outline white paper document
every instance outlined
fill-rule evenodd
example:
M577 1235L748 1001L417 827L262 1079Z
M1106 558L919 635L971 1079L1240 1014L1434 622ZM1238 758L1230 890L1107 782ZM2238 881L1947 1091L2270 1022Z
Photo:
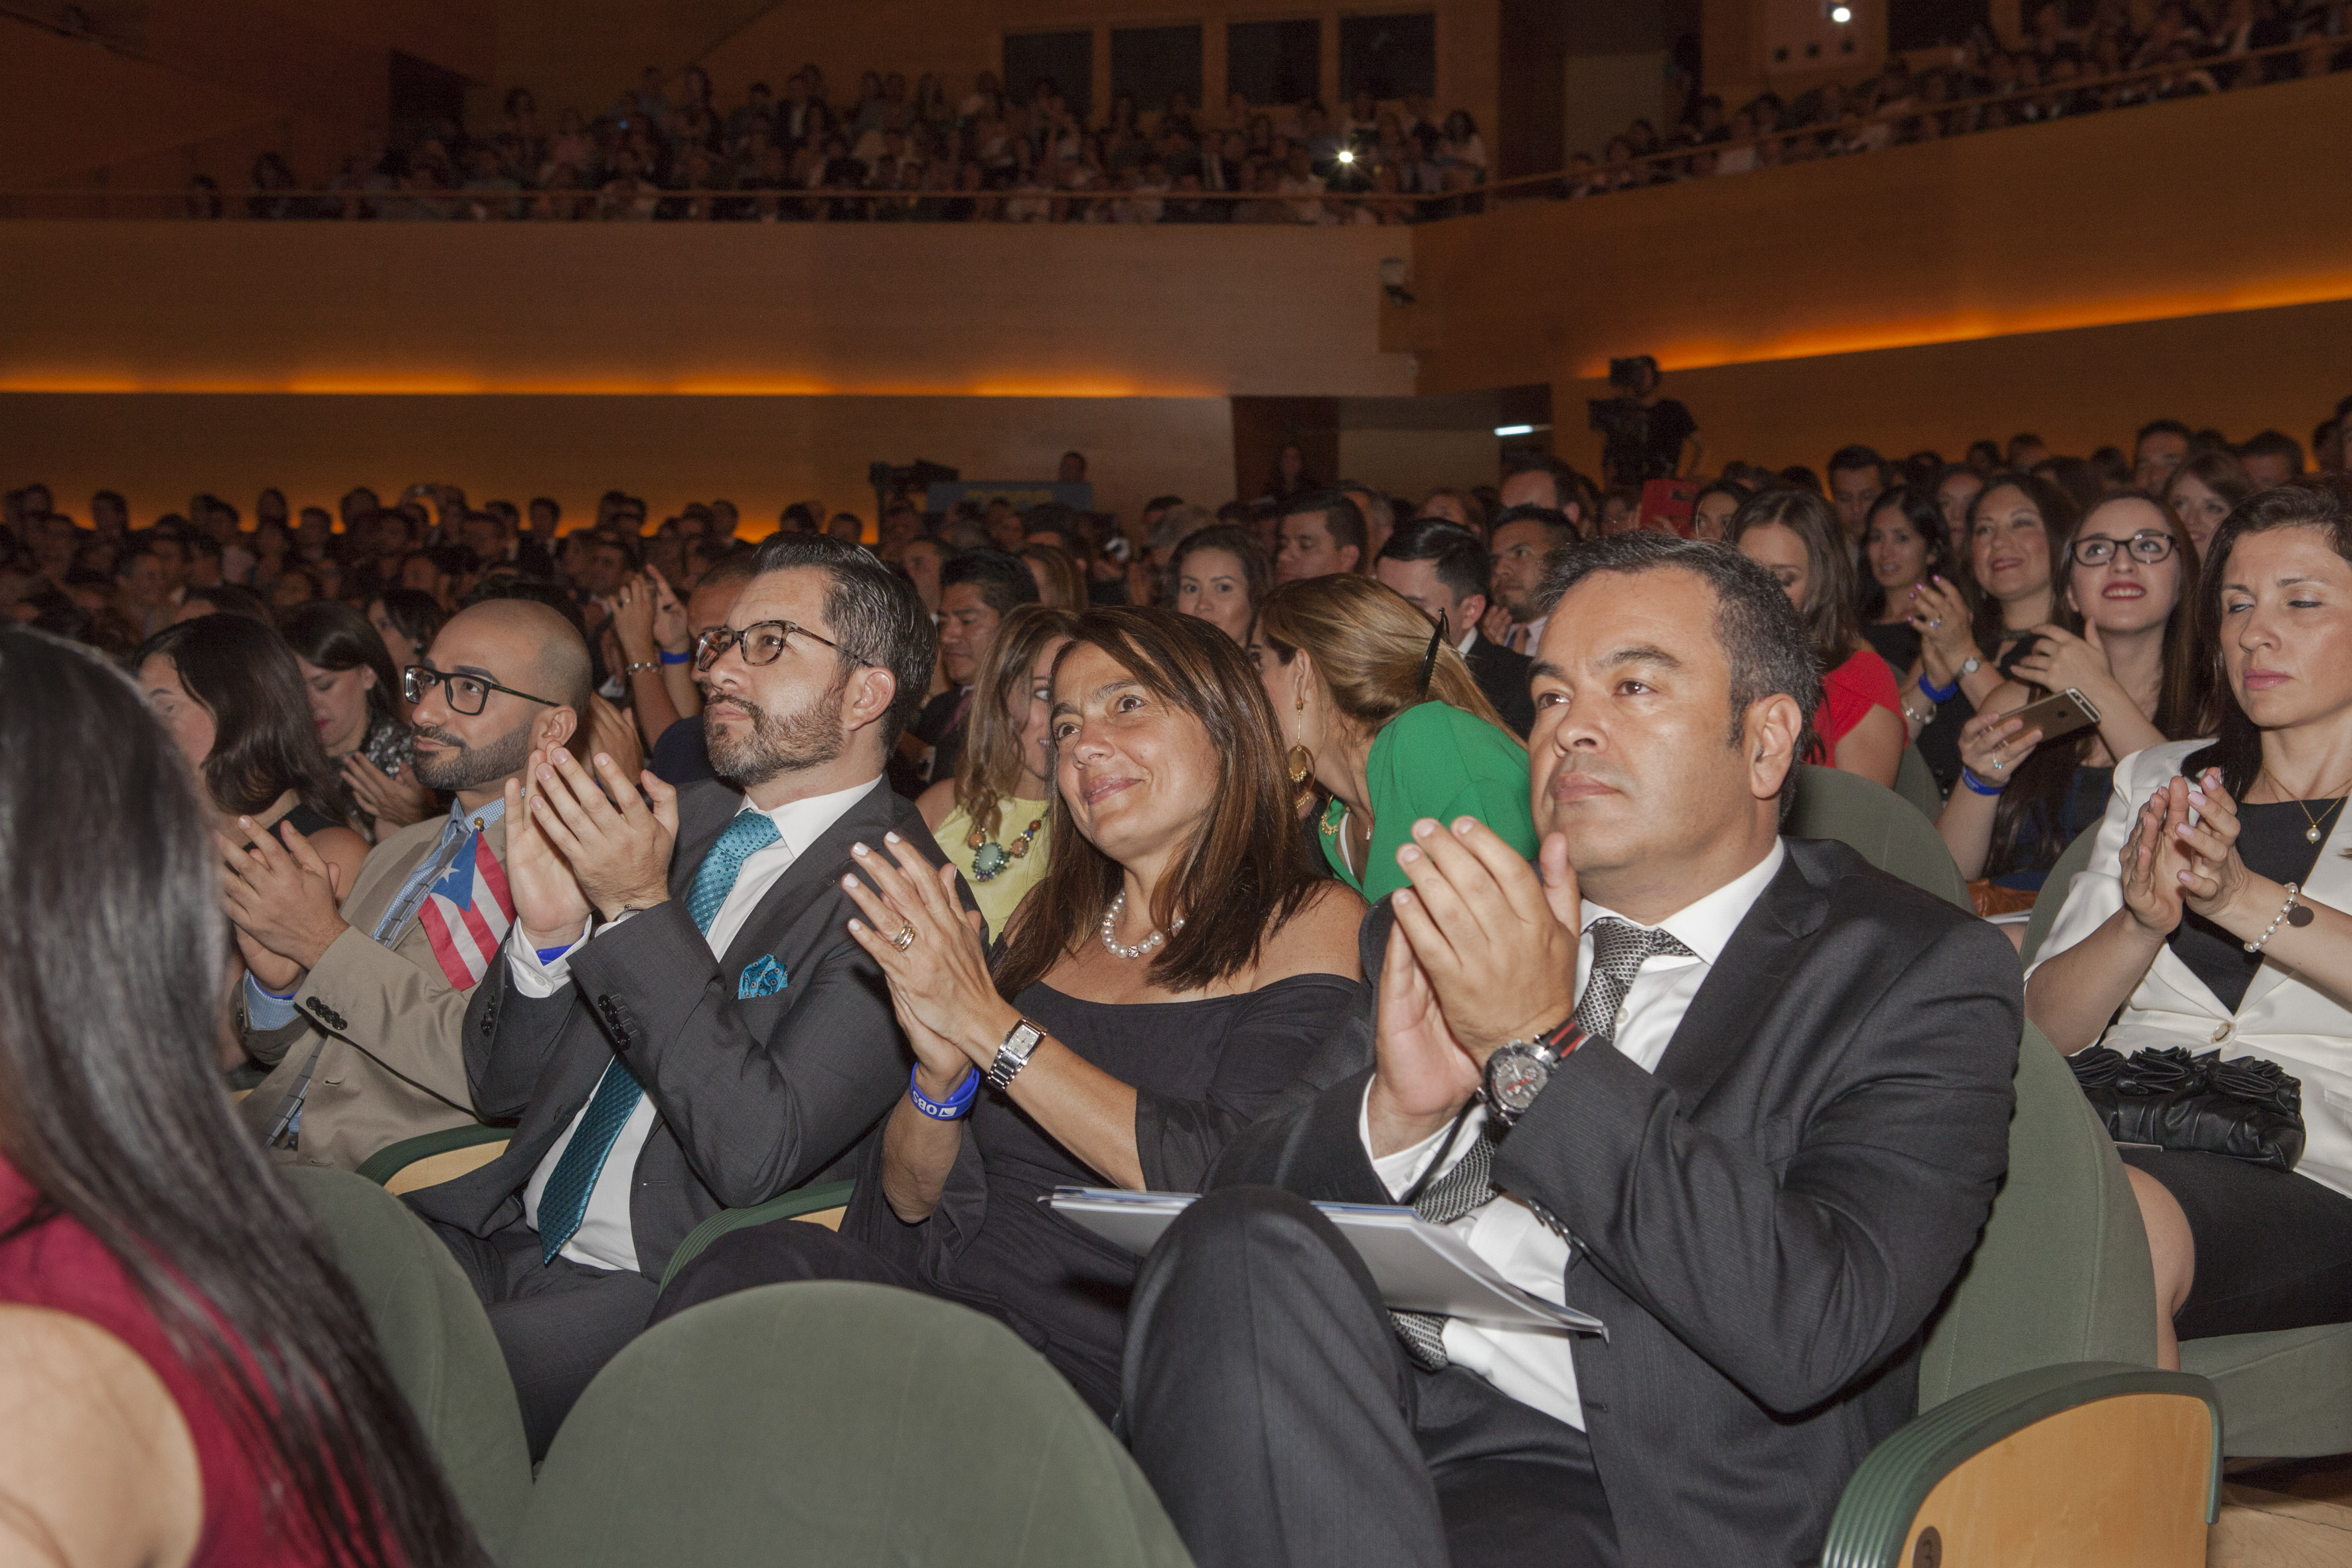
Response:
M1606 1336L1605 1325L1589 1314L1547 1301L1512 1284L1453 1231L1431 1225L1405 1207L1319 1202L1315 1206L1347 1237L1366 1264L1387 1306L1397 1310L1437 1313L1494 1327L1561 1329ZM1173 1219L1195 1200L1195 1194L1061 1186L1045 1200L1055 1212L1139 1256L1149 1251Z

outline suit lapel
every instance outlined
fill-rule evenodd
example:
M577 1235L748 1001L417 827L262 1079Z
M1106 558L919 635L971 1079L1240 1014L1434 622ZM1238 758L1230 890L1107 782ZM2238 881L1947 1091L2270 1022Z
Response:
M1801 866L1801 844L1791 839L1783 865L1748 911L1697 992L1656 1068L1655 1074L1677 1093L1686 1116L1696 1110L1719 1078L1754 1039L1754 1028L1796 958L1799 941L1819 928L1827 910L1827 899Z
M848 855L850 845L862 838L882 853L881 833L896 826L898 797L884 782L878 782L814 843L795 857L744 921L719 963L723 973L735 975L753 956L772 952L780 921L789 921L826 889Z

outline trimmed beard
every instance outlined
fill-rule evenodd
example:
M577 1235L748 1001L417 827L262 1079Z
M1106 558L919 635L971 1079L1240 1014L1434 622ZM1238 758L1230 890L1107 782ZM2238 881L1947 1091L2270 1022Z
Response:
M416 759L414 764L416 779L435 791L452 793L483 788L522 772L530 752L531 721L526 720L502 737L480 746L470 745L446 731L421 725L414 731L451 749L436 757Z
M845 703L846 676L793 714L774 715L740 695L725 698L752 721L749 731L740 736L706 728L706 743L714 772L723 779L747 789L766 784L782 773L805 770L833 762L842 754L846 743L839 724Z

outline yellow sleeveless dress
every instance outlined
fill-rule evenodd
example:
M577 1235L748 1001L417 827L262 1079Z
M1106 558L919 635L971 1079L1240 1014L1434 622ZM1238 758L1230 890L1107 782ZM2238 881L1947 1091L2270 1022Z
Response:
M1002 799L998 832L978 847L972 844L973 820L961 805L953 809L934 835L942 852L962 873L988 925L991 942L997 938L1023 897L1041 879L1047 867L1051 820L1048 800ZM1023 836L1036 825L1024 845Z

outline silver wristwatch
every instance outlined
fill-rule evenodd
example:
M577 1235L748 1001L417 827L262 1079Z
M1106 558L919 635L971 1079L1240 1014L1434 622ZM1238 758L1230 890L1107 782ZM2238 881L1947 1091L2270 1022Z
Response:
M1485 1070L1483 1092L1490 1118L1507 1130L1543 1092L1556 1066L1588 1037L1571 1024L1534 1040L1510 1039L1490 1055Z
M1960 665L1956 673L1955 680L1962 680L1979 671L1982 667L1982 660L1977 656L1971 653Z
M1024 1068L1045 1033L1038 1026L1024 1016L1011 1028L999 1047L985 1077L988 1084L1000 1091L1007 1088L1013 1078Z

